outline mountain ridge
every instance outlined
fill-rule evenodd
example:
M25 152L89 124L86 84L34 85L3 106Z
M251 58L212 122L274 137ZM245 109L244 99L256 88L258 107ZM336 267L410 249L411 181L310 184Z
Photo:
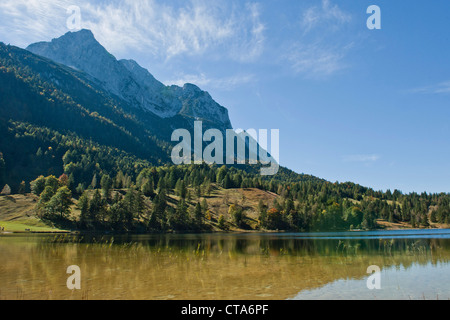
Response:
M232 128L227 109L217 103L209 94L192 84L186 84L182 87L174 86L166 86L156 79L149 71L142 67L135 60L118 60L103 47L95 38L94 34L89 30L84 29L77 32L69 32L64 35L49 42L39 42L29 45L26 50L67 66L84 72L90 76L92 81L96 82L106 90L116 95L135 107L152 112L157 116L164 119L172 118L178 115L190 119L199 119L209 123L209 127L224 131Z

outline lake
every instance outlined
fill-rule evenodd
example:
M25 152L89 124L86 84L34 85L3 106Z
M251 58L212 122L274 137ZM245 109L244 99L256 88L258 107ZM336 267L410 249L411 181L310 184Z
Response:
M0 236L0 299L26 300L35 299L72 299L81 300L104 299L169 300L241 300L332 299L450 299L450 230L415 230L403 231L346 232L340 233L214 234L117 236L57 235L12 234ZM72 265L79 266L81 271L81 290L68 290L66 283L68 277L67 268ZM367 273L368 267L374 265L380 268L379 278L381 289L368 290L367 281L372 275Z

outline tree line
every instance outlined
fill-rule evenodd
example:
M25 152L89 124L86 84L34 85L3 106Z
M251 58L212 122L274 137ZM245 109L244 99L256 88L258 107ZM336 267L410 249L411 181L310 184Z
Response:
M265 203L261 200L255 210L258 216L257 229L262 230L321 231L365 229L369 231L378 227L377 220L382 219L391 222L408 222L414 227L428 227L432 223L449 223L450 213L449 194L411 194L405 195L398 191L376 192L369 188L365 188L352 183L334 183L309 180L287 183L251 174L233 167L221 166L197 165L150 167L142 169L135 178L120 171L112 177L107 174L94 174L89 183L76 185L71 177L65 173L58 178L54 176L41 176L31 182L31 191L40 198L37 206L40 217L49 221L60 222L69 217L73 198L78 199L77 206L80 213L75 222L74 228L85 230L107 230L121 232L209 231L213 224L224 231L231 225L243 229L249 228L246 207L235 203L229 204L228 219L222 215L214 217L209 209L207 200L216 188L233 189L254 188L279 195L275 200Z

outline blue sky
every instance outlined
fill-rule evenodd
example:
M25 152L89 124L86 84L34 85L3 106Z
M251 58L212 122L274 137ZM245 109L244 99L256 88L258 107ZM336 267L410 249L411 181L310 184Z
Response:
M446 0L421 1L379 0L340 1L336 0L270 0L264 1L210 0L157 1L131 0L118 1L56 0L1 0L0 5L0 41L23 47L37 41L47 41L67 32L67 8L72 5L80 6L82 28L91 29L99 42L119 59L133 58L165 84L194 83L210 93L216 101L229 109L234 128L280 129L280 160L282 165L301 173L308 173L332 181L352 181L378 190L397 189L407 192L450 192L450 62L450 2ZM365 24L370 15L365 12L371 4L381 7L381 30L369 30Z

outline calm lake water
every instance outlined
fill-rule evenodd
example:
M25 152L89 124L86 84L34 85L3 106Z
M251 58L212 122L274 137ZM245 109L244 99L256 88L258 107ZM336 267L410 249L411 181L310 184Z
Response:
M212 300L218 299L238 300L333 299L450 299L450 230L422 230L418 231L393 231L291 234L213 234L191 235L101 236L51 235L0 235L0 299L138 299L163 300L167 299ZM76 265L81 268L81 290L67 290L67 266ZM367 288L368 273L367 268L373 265L380 266L381 290L371 290Z

